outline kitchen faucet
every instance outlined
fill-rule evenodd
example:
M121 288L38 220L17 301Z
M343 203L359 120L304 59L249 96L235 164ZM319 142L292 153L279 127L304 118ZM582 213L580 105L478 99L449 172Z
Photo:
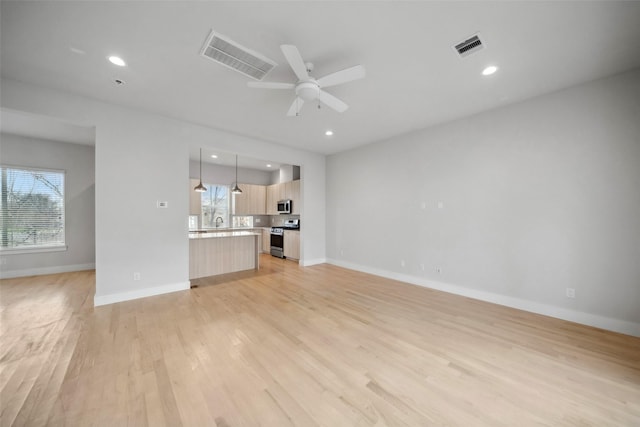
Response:
M218 216L215 220L215 224L217 228L218 227L224 222L222 217ZM220 222L217 221L219 220Z

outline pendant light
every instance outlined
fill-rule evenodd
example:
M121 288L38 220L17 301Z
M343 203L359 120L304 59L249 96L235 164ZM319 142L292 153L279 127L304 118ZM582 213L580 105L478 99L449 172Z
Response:
M207 189L202 183L202 150L200 147L200 180L199 184L193 189L197 192L205 192L208 190Z
M242 192L242 191L238 186L238 180L237 176L238 176L237 172L238 164L238 157L236 154L236 178L234 186L232 190L230 191L234 194L241 194Z

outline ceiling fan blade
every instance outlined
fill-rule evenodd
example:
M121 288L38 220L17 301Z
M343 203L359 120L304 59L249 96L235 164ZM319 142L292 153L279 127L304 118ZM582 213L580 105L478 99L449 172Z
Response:
M292 45L281 45L281 49L283 53L289 64L299 80L307 80L310 78L307 71L307 68L296 46Z
M351 81L359 79L364 78L366 74L364 67L360 65L358 65L339 71L338 71L323 77L317 80L318 84L322 87L328 87L337 85L345 83Z
M271 89L291 89L295 88L295 84L291 83L273 82L247 82L248 87L256 88Z
M299 113L304 103L303 99L299 97L296 97L296 98L291 105L287 113L287 116L297 116Z
M348 109L348 105L339 99L332 95L327 92L320 90L319 95L319 100L331 108L339 112L343 112Z

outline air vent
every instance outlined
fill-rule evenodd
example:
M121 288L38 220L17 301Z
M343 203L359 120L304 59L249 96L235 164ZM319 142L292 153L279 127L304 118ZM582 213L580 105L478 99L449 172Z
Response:
M244 47L224 36L216 33L212 30L207 38L203 47L200 52L202 56L206 57L256 80L262 80L277 64L273 61L249 49Z
M480 39L478 34L477 34L455 45L454 48L461 57L465 57L484 48L484 44Z

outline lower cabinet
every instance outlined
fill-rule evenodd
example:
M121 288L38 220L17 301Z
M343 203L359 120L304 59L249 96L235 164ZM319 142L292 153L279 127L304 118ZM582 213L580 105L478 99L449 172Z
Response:
M300 232L297 230L284 230L284 244L283 242L284 249L284 255L286 258L290 258L298 260L300 259Z
M262 252L266 253L270 253L270 228L266 228L262 229Z

